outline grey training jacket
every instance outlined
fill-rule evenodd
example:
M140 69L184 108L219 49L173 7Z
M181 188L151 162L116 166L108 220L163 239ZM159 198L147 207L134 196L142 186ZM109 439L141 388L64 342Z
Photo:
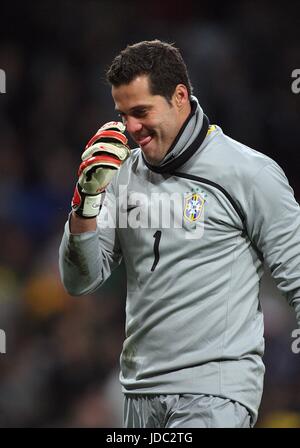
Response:
M126 394L209 394L237 401L247 407L255 424L262 394L264 370L262 356L264 351L263 316L258 296L263 262L268 265L279 289L296 311L298 323L300 323L300 210L283 171L272 159L226 136L218 126L210 126L208 132L206 118L196 98L192 97L192 112L166 157L157 169L146 163L140 149L133 150L131 156L120 169L109 186L98 220L97 231L72 236L66 223L59 256L61 277L65 288L73 295L91 294L105 281L124 258L127 274L126 335L121 356L121 383Z

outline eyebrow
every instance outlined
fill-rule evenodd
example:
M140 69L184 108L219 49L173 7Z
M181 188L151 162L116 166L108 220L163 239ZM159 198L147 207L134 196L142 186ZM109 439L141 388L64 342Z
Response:
M135 106L129 109L129 113L132 113L141 109L150 109L151 107L150 105L146 105L140 104L142 105ZM122 113L120 114L125 113L123 112L117 108L115 108L115 111L118 113Z

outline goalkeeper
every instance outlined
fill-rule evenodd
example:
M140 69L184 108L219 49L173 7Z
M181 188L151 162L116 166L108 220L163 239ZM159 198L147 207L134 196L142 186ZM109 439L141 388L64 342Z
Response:
M114 60L107 73L116 109L123 123L111 122L103 126L89 143L83 154L69 220L66 224L60 248L60 272L65 288L73 295L90 294L100 287L124 258L127 275L126 334L121 357L121 379L124 395L124 424L128 427L163 427L167 428L194 427L250 427L255 424L263 390L264 366L262 359L264 347L262 310L259 301L259 288L264 262L268 265L279 289L293 308L300 325L300 209L282 169L270 158L226 136L218 125L211 125L193 93L186 66L175 46L156 40L141 42L127 47ZM137 225L137 216L150 214L155 195L164 195L163 208L156 207L156 215L167 212L181 224L164 226L157 216L146 225ZM114 225L107 226L107 216L114 207L118 211ZM136 149L129 151L124 128L138 145ZM126 213L127 225L121 225L118 213Z

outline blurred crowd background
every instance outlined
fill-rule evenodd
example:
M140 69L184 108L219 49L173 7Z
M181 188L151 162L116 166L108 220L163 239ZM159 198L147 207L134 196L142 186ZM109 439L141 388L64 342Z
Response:
M300 3L293 2L282 6L278 3L246 1L217 3L168 0L147 2L133 1L51 0L19 2L11 0L0 5L0 68L6 72L6 94L0 94L0 328L6 332L6 354L0 354L0 427L79 427L122 427L122 398L118 381L119 360L124 334L126 283L124 266L117 270L102 289L88 297L72 298L63 290L58 273L58 248L69 209L82 150L90 136L105 122L117 118L104 74L113 57L128 44L147 39L159 38L173 43L181 49L189 69L194 91L211 122L219 125L230 136L274 158L286 172L298 202L300 198L299 160L300 132L300 95L292 93L292 71L300 66ZM266 274L261 294L262 306L265 313L266 365L265 388L257 427L300 426L300 355L292 352L292 331L297 327L294 313Z

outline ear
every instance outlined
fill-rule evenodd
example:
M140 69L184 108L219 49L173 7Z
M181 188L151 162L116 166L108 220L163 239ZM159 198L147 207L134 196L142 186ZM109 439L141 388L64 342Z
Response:
M186 105L189 101L189 96L188 91L185 85L183 84L178 84L175 89L173 96L174 101L177 108L180 109L181 109L186 106Z

